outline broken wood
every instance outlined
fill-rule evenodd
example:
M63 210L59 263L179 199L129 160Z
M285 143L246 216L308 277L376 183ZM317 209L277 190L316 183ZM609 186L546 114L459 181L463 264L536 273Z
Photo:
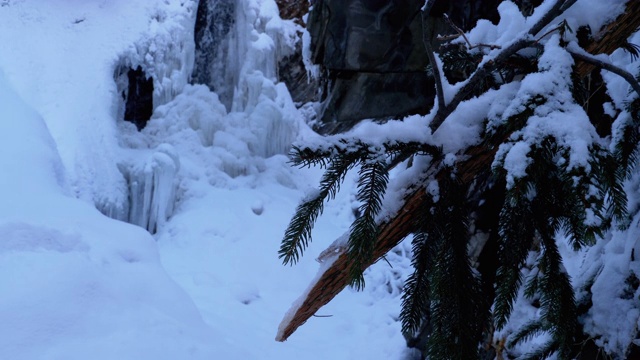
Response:
M349 261L346 249L337 247L338 257L328 269L321 275L291 319L288 324L282 324L277 336L276 341L285 341L296 329L307 321L319 309L330 301L350 283ZM373 264L399 243L414 230L415 222L413 216L424 202L427 196L425 188L421 186L410 193L405 199L403 206L394 217L380 225L380 233L371 260L365 267L366 268ZM475 175L482 171L489 170L498 147L490 148L479 146L471 147L467 152L469 159L459 164L458 170L464 183L468 184L475 179Z
M289 311L294 314L288 314L280 325L276 340L284 341L322 307L330 301L350 283L349 260L345 249L337 246L333 252L337 258L319 277L300 304ZM426 189L422 186L410 191L398 213L380 225L380 233L371 259L365 268L376 262L414 230L414 221L413 217L426 199ZM622 46L640 25L640 1L633 0L628 2L626 11L613 22L606 27L602 36L596 39L586 49L592 54L605 53L609 54ZM459 163L457 169L463 183L470 184L475 180L478 175L491 171L491 166L500 141L495 146L485 145L470 147L465 153L466 160ZM575 70L577 75L581 78L589 74L595 67L585 63L577 63ZM499 140L504 140L510 135L506 133L505 138ZM441 174L430 174L437 176Z

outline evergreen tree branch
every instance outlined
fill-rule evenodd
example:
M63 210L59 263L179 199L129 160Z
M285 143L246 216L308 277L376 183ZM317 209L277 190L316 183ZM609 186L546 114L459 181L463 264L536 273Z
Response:
M430 125L432 132L435 132L451 113L455 111L460 103L466 99L483 79L490 75L497 65L503 63L510 57L519 51L535 43L529 38L534 36L542 30L552 21L559 16L578 0L557 0L550 10L535 24L528 30L528 37L524 37L517 40L507 47L499 51L492 59L488 59L482 63L480 67L473 73L466 83L453 97L447 106L439 108Z
M323 269L317 280L311 287L307 295L296 308L291 310L294 314L281 324L281 329L276 340L283 341L288 337L302 324L323 305L327 303L336 295L351 281L350 272L350 262L345 252L340 252L330 267ZM402 207L396 214L391 216L380 224L379 228L380 232L369 264L385 254L396 245L409 233L416 230L414 219L416 213L427 197L424 187L420 186L409 190ZM505 60L527 45L528 40L524 39L517 41L509 47L495 52L496 56L482 64L454 97L454 101L450 102L445 110L440 108L430 126L432 130L437 129L440 125L474 89L476 84L489 75L494 64L500 60ZM489 143L469 148L465 153L466 159L457 164L457 170L463 183L470 184L479 174L483 174L491 170L491 166L498 148L501 143L508 139L511 133L507 132L491 139ZM624 27L617 33L616 38L626 38L635 30L630 27ZM439 179L443 176L435 166L426 176ZM594 42L613 44L615 39L605 37ZM629 17L639 18L628 13L616 20L618 22ZM631 1L629 6L635 6L640 3ZM579 77L587 74L576 70ZM610 49L604 52L615 51L615 46ZM569 3L563 3L567 7Z
M534 351L529 353L525 354L522 360L542 360L546 359L550 357L558 350L559 345L556 340L551 340L546 343ZM569 358L559 358L562 360L569 360Z
M356 156L362 158L368 158L385 157L393 158L402 154L430 155L435 159L441 159L443 156L442 148L431 144L414 141L405 142L399 141L388 141L376 146L373 146L361 140L355 140L351 138L338 138L333 144L319 148L306 147L294 145L290 153L290 162L295 166L317 166L326 167L326 164L330 164L332 159L336 157L347 157Z
M547 331L547 329L540 320L534 320L529 322L522 327L514 334L510 337L508 345L511 347L528 341L542 334Z
M556 244L550 231L545 231L548 233L542 236L542 243L544 247L544 251L539 266L542 271L542 275L540 279L540 288L542 313L541 320L544 323L548 323L551 335L560 359L569 359L577 328L577 312L574 291L567 273L562 266L562 258L559 252ZM540 226L546 226L546 224L540 224Z
M430 334L427 344L427 353L431 359L452 359L461 360L478 358L477 347L471 345L479 343L481 332L481 325L489 314L480 314L480 305L479 286L470 265L467 249L470 234L469 229L467 194L466 187L450 175L444 176L440 183L440 197L435 210L434 222L443 225L433 227L433 232L429 234L429 239L435 242L433 254L438 263L430 270ZM460 344L469 344L461 347Z
M427 196L417 211L417 215L414 220L417 231L413 234L412 249L413 256L412 263L414 271L406 281L402 297L402 304L400 316L403 333L414 337L424 323L429 321L430 316L429 309L430 305L429 292L430 287L429 274L433 265L435 257L434 240L429 238L437 233L441 233L440 227L441 223L435 219L432 212L435 203Z
M325 200L334 198L348 170L355 166L360 159L354 155L346 157L339 157L334 160L321 179L320 191L309 199L300 204L297 208L295 214L287 228L278 253L284 264L292 265L296 263L308 245L311 239L311 231L316 220L323 210Z
M425 232L418 232L414 234L413 245L413 258L412 263L414 270L405 283L402 299L402 304L400 316L403 333L413 336L420 328L424 320L428 317L429 301L429 284L427 271L430 267L432 257L431 248L427 243L428 240Z
M364 288L364 278L362 274L372 257L379 231L378 225L376 221L376 216L379 212L381 208L382 199L386 190L389 175L385 164L381 162L371 161L362 163L359 175L358 193L356 197L358 201L362 203L359 209L361 216L355 220L351 227L348 243L348 255L351 261L351 285L357 290Z
M505 203L500 213L499 228L499 259L500 265L497 271L497 276L500 280L496 288L496 295L494 307L495 328L500 329L505 326L510 315L522 281L521 268L525 261L535 236L535 231L531 224L530 220L533 216L527 195L528 191L526 185L517 186L505 196Z
M528 32L528 34L534 37L547 26L556 18L561 15L578 0L557 0L555 4L543 15L537 23L532 26Z

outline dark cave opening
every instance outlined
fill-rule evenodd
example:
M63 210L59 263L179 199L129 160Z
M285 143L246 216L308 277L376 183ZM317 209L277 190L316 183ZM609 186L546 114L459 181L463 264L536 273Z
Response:
M153 90L154 92L153 78L147 76L139 65L136 69L130 68L127 74L128 82L128 86L127 91L122 93L125 104L124 120L134 123L139 131L145 127L153 112Z

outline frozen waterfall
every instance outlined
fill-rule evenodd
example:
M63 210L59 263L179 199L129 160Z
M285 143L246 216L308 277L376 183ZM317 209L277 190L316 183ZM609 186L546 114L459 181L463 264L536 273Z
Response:
M128 184L128 203L121 206L128 222L141 226L153 233L172 215L175 205L177 184L185 177L194 176L180 167L180 158L198 153L206 154L210 173L219 172L233 178L250 174L264 168L261 164L266 158L280 154L286 154L298 134L301 118L285 85L277 81L277 60L292 53L296 45L298 28L293 22L280 20L278 7L273 0L201 0L193 3L183 23L192 26L189 30L163 32L156 30L121 56L114 73L119 95L127 96L128 83L127 70L138 67L154 82L153 115L143 128L122 124L123 146L136 150L135 154L120 162L119 167ZM121 103L117 115L122 118L124 111Z
M195 28L195 61L192 82L205 85L217 93L222 103L230 110L233 97L233 88L234 80L232 71L226 71L229 65L227 61L230 48L230 34L235 22L236 0L200 0L198 7Z

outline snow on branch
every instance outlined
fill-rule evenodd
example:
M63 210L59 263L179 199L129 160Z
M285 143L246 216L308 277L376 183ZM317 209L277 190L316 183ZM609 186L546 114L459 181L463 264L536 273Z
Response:
M352 278L350 274L351 265L346 249L338 244L322 253L332 261L323 261L317 277L313 280L305 293L292 307L280 324L276 338L277 341L284 341L300 326L313 316L315 312L330 301L348 285ZM493 71L499 63L504 62L519 51L536 45L535 36L546 28L553 21L574 4L577 0L557 0L528 31L501 49L495 49L485 57L476 70L458 90L447 105L439 108L429 126L434 133L443 123L473 91L475 87ZM395 214L391 214L380 221L378 239L375 243L373 255L366 264L362 264L363 269L376 262L416 228L414 215L428 195L423 185L407 189L402 206ZM490 171L499 144L508 138L511 134L507 132L490 141L492 143L469 147L465 152L464 160L457 164L457 173L463 183L470 184L479 173ZM611 47L609 53L619 47L620 39L626 40L636 29L624 26L615 39L619 46ZM441 166L433 166L423 177L437 179L445 174ZM315 149L315 156L323 157L329 155ZM613 22L625 21L626 12ZM612 42L606 37L593 42L605 41ZM575 71L581 77L588 74ZM584 61L592 61L592 57L587 57ZM432 5L432 1L427 1L426 6ZM299 148L303 154L305 148ZM629 3L639 3L633 0Z
M568 51L573 57L580 60L591 64L611 72L615 74L620 76L627 81L636 93L640 96L640 84L634 76L630 73L604 60L599 59L583 50L575 47L573 49L569 48Z
M557 0L550 10L536 23L530 28L526 35L518 39L506 47L500 50L492 57L486 57L478 68L467 81L465 85L456 92L449 104L439 109L430 125L432 132L436 131L449 115L451 115L462 101L466 99L476 86L494 69L496 65L505 61L510 57L519 51L531 45L533 37L541 31L566 10L574 4L577 0Z

